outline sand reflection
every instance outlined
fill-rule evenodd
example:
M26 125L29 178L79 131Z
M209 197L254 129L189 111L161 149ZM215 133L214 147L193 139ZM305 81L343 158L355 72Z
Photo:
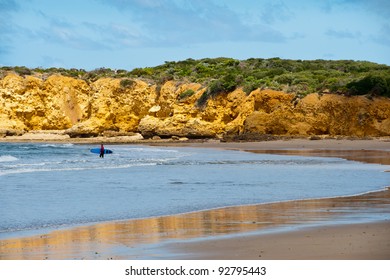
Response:
M0 259L112 259L153 258L156 252L148 252L147 245L169 240L216 236L224 234L241 233L278 226L285 226L334 219L338 217L343 217L347 214L359 213L365 215L374 212L386 215L390 214L390 189L358 196L285 202L250 206L232 207L171 216L125 221L113 222L79 227L67 230L58 230L47 234L31 237L4 240L0 240Z

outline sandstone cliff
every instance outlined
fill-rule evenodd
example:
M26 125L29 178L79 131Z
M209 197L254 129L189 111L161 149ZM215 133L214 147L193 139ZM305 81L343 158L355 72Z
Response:
M348 97L330 94L321 95L314 93L300 99L294 95L272 90L254 90L249 95L238 89L227 94L221 94L212 99L202 108L196 107L196 102L205 90L200 84L183 84L171 81L167 82L159 88L137 79L128 86L122 86L119 79L105 78L89 83L83 80L56 75L45 78L30 76L23 77L10 73L0 80L0 131L3 136L21 131L42 130L63 130L72 137L82 137L95 136L108 131L115 131L119 133L139 132L146 137L157 135L165 137L175 136L198 137L222 137L226 135L237 135L246 133L284 135L339 135L363 137L368 136L390 136L390 99L384 97L371 99L362 96ZM190 89L195 93L185 97L180 94Z

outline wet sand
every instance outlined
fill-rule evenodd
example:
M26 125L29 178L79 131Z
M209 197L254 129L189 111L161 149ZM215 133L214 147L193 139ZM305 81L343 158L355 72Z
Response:
M390 259L390 190L381 191L357 196L284 202L247 206L231 207L172 216L104 223L53 231L46 234L0 240L0 259ZM327 140L313 141L298 139L300 140L244 143L217 143L212 141L204 143L153 143L153 145L167 145L232 149L255 152L344 157L349 159L375 163L388 164L390 148L390 142L381 140ZM369 220L371 216L377 217L373 221Z
M254 260L258 259L273 260L386 260L390 260L390 221L383 222L356 224L313 227L278 233L259 234L254 236L233 237L228 239L221 239L183 243L172 245L173 250L179 253L188 252L186 259L219 259Z
M348 224L352 221L367 221L367 217L382 215L386 223L366 223L372 233L360 237L366 237L365 243L375 243L382 234L384 228L390 231L390 189L356 196L293 201L246 206L230 207L171 216L103 223L61 230L30 237L0 240L0 259L191 259L195 258L204 259L236 259L240 258L257 259L259 255L253 254L253 250L264 251L262 244L273 244L268 239L274 240L280 235L280 241L292 243L290 247L298 242L314 240L315 232L309 234L313 239L300 239L288 241L290 232L295 238L309 235L305 230L296 230L303 226L317 225L325 228L333 224ZM274 254L262 256L273 258L284 259L293 257L284 251L273 250L272 247L267 249L267 255L272 251ZM390 244L390 234L386 234L386 241L375 255L383 254L390 258L390 248L385 244ZM360 227L356 232L350 224L338 227L340 232L361 236ZM301 246L313 244L312 243L298 245L303 251L295 257L306 259L313 255L310 248L305 252ZM334 241L319 238L317 246L328 247L328 242L334 243ZM323 255L322 258L336 259L340 257L335 251L335 255L328 253ZM360 239L356 240L351 236L350 242L355 244L360 243ZM209 244L219 244L217 248L225 248L216 250ZM321 250L315 256L321 257ZM363 257L371 259L371 254ZM285 250L289 247L282 246Z

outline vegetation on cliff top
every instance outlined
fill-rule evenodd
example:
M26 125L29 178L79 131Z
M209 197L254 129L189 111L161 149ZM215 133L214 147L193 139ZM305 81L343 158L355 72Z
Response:
M176 62L170 61L156 67L136 68L130 71L124 70L114 70L107 68L101 68L91 71L86 71L82 69L42 68L29 69L25 67L0 67L0 75L12 70L20 75L33 75L39 74L45 76L56 74L78 78L91 82L103 77L126 78L122 86L131 85L131 79L142 79L159 86L170 80L181 82L193 82L202 84L207 89L198 101L198 105L203 106L208 99L222 93L227 93L241 86L247 94L258 88L263 89L267 88L295 93L301 96L314 92L327 92L348 95L369 95L390 97L390 66L364 61L338 60L291 60L276 58L265 59L255 58L244 60L238 60L230 58L207 58L198 60L190 59Z

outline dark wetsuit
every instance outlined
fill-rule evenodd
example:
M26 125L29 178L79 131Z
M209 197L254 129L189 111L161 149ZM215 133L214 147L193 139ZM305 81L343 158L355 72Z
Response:
M104 158L104 146L102 145L101 144L100 153L99 157Z

